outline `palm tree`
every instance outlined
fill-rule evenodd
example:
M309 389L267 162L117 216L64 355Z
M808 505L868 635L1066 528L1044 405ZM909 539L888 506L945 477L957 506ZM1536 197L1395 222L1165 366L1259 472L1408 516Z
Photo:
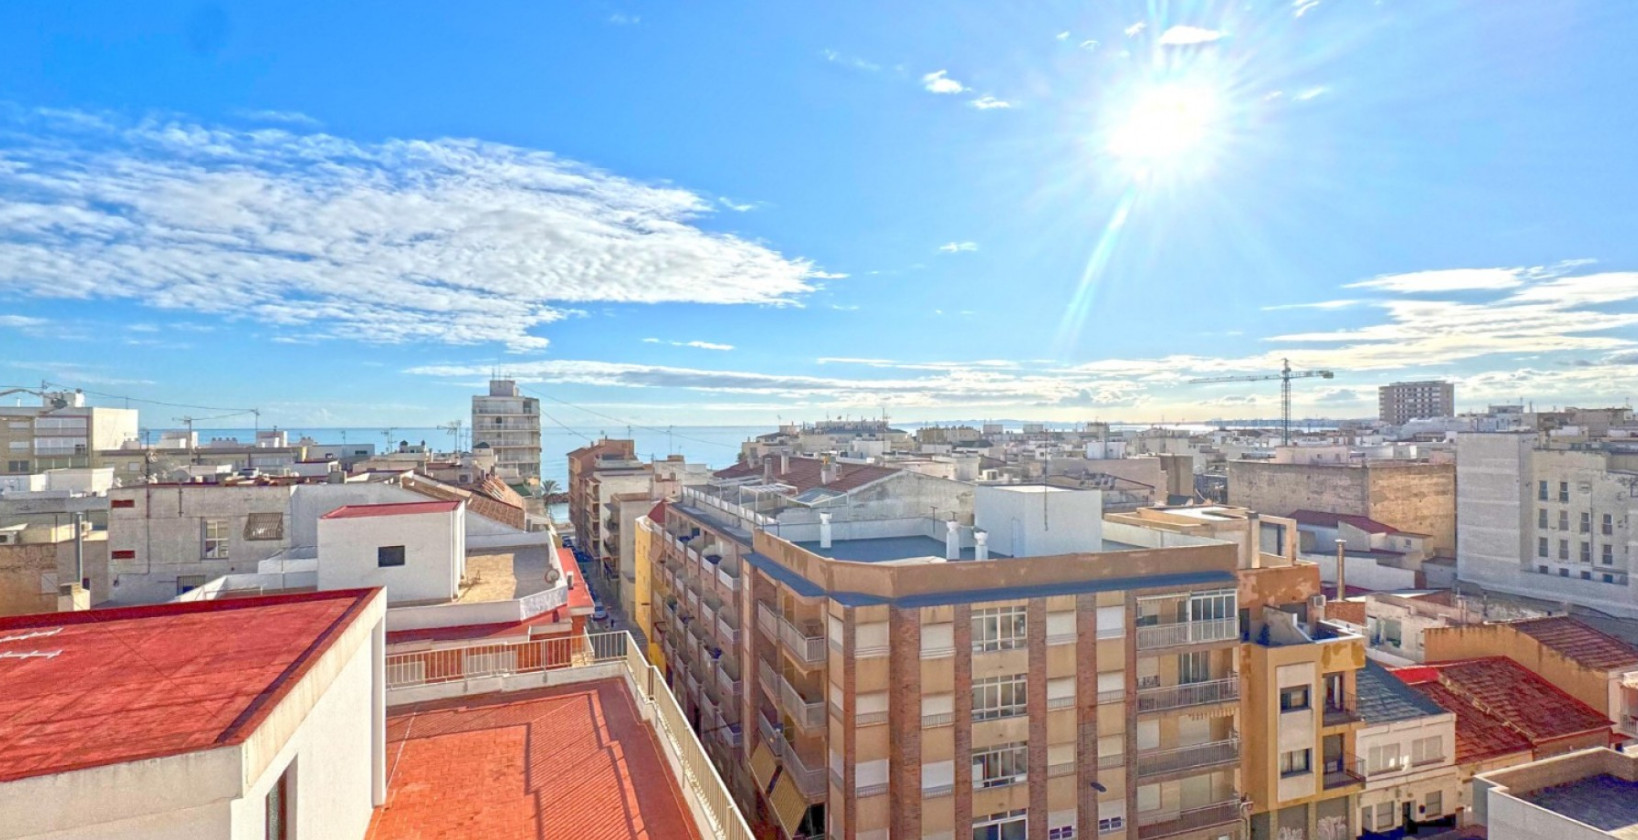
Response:
M540 485L540 492L542 496L550 497L556 495L559 491L559 485L557 481L553 479L542 479Z

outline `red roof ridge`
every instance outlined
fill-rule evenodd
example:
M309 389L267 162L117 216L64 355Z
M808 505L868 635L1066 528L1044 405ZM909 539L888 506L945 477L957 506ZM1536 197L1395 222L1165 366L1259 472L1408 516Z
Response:
M459 508L464 503L457 501L425 501L423 502L406 502L359 505L346 505L335 509L319 517L325 520L381 516L410 515L451 511Z

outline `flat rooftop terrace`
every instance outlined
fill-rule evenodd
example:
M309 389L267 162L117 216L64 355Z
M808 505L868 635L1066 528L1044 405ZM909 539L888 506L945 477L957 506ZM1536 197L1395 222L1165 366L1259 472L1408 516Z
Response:
M1518 797L1523 800L1610 833L1616 837L1638 840L1638 782L1627 781L1608 774L1598 774L1564 784L1544 788Z
M700 837L677 782L664 760L656 735L642 719L624 680L605 679L551 688L458 697L390 708L387 722L388 790L386 803L375 812L367 840L466 840L470 838L568 838L682 840Z
M795 543L800 547L817 555L841 560L876 563L931 558L944 561L946 546L942 540L919 535L866 539L834 540L830 548L821 548L817 541ZM1099 551L1110 552L1136 549L1140 547L1105 538ZM961 550L962 560L974 560L974 549L968 547ZM989 559L1005 559L1011 556L997 552L991 548Z

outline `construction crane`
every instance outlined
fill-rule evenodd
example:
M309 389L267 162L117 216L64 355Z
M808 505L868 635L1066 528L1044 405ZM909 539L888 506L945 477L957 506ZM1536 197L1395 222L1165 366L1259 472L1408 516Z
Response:
M1210 384L1214 383L1266 381L1278 379L1281 383L1282 445L1290 445L1291 405L1291 380L1302 378L1317 378L1331 379L1335 374L1329 370L1293 371L1287 359L1282 359L1282 368L1279 373L1271 374L1204 378L1189 380L1189 384Z

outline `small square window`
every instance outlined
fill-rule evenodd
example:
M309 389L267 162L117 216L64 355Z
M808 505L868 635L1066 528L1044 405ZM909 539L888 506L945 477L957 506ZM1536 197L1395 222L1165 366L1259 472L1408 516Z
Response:
M378 567L400 567L405 565L405 546L401 545L378 547Z
M1282 777L1304 774L1310 772L1311 766L1311 749L1304 748L1297 750L1281 753L1280 758L1280 773Z
M1569 570L1562 567L1559 571L1559 577L1569 577Z
M1281 712L1306 709L1310 707L1310 686L1297 686L1295 687L1281 689L1280 694Z
M1581 579L1586 580L1592 580L1592 572L1583 570L1580 574Z

